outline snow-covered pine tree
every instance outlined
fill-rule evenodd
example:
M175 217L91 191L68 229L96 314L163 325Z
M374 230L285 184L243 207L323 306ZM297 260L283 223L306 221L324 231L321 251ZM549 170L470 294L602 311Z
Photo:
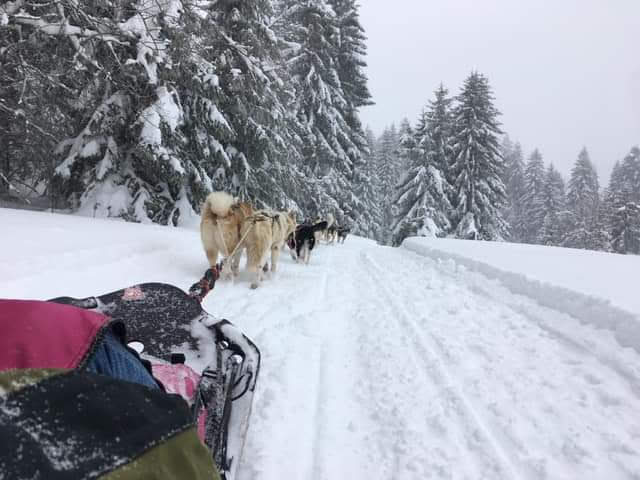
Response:
M544 218L542 224L542 228L537 243L544 245L552 246L559 245L563 238L565 233L564 219L566 218L565 209L565 184L561 174L550 164L546 172L544 186L542 196L542 203L544 207Z
M602 203L606 212L605 216L606 223L612 240L611 247L613 252L620 253L624 253L622 248L619 242L614 240L618 236L613 234L614 226L615 225L614 216L616 208L624 204L624 201L621 194L623 188L622 165L621 161L617 161L614 165L609 179L609 183L602 196Z
M172 39L168 47L175 61L166 73L168 83L175 85L183 115L181 125L179 129L183 137L180 142L173 142L173 148L185 169L186 189L187 197L194 210L198 211L208 193L214 190L229 189L228 174L232 167L232 159L227 148L236 136L229 120L220 109L221 99L224 93L220 85L220 77L216 74L215 58L210 47L217 42L216 26L212 22L208 12L207 4L203 2L199 6L191 5L184 9L179 27L174 29Z
M31 194L39 183L47 185L53 176L55 165L52 153L60 139L73 134L68 121L73 114L67 103L68 98L79 93L79 88L71 89L67 84L79 82L75 77L82 77L84 72L70 69L72 63L61 57L59 45L65 43L64 37L50 37L44 33L36 34L37 30L27 25L22 25L14 19L24 5L18 2L4 2L0 9L7 18L6 24L0 22L0 194L15 194L25 187ZM25 8L22 13L34 16L48 14L54 9Z
M377 143L376 170L378 181L379 205L381 225L381 233L379 236L378 241L386 245L390 245L392 240L393 208L393 198L400 160L400 140L395 125L392 125L384 130Z
M56 153L61 161L55 170L63 182L64 193L72 207L87 215L119 216L132 220L175 224L195 217L191 196L189 179L200 166L180 157L177 147L184 144L184 113L179 93L170 81L172 65L191 53L172 43L189 17L183 15L186 7L179 1L156 2L140 0L125 8L104 9L101 5L89 2L64 2L53 7L56 14L47 16L46 22L57 24L69 22L64 35L58 35L62 30L51 27L48 34L78 52L76 56L69 49L61 48L63 64L67 65L67 78L58 77L62 84L83 69L87 74L71 79L75 95L69 89L63 92L75 113L69 120L70 134L57 145ZM80 42L73 32L82 32ZM77 61L79 70L70 66Z
M563 246L584 249L596 249L600 246L598 221L600 197L598 175L589 157L587 150L583 147L572 170L567 190L567 208L570 213L567 232L562 242Z
M451 168L455 176L454 215L454 227L453 231L458 238L493 240L502 240L507 233L507 226L500 211L505 199L505 188L502 180L503 170L503 163L499 150L500 125L497 119L500 113L493 104L494 99L487 77L474 71L465 81L461 92L458 96L453 116L454 120L452 134L453 162Z
M532 153L526 165L524 175L524 194L520 200L523 210L523 242L533 244L538 243L541 235L545 216L545 205L544 201L546 180L545 175L545 169L542 156L536 148Z
M523 157L522 147L519 143L513 144L508 137L505 137L502 146L502 153L505 164L504 180L506 192L506 203L503 211L503 215L509 227L509 240L513 242L523 242L526 234L526 225L524 211L524 205L522 200L525 194L525 176L524 172L525 168Z
M398 162L396 166L396 179L403 177L407 172L410 167L411 161L411 157L416 147L416 134L410 122L406 117L401 122L397 134L397 141L398 139L397 150Z
M296 112L302 143L302 156L301 169L310 186L308 190L300 193L299 204L305 212L332 213L339 219L353 218L357 200L352 194L352 183L354 175L354 152L358 152L366 143L363 136L358 142L354 141L356 136L347 121L349 106L342 87L338 67L340 33L335 13L325 0L309 0L301 3L294 0L280 0L278 8L276 27L288 47L284 55L295 92L295 100L290 107Z
M408 179L418 158L422 156L419 146L420 140L424 134L424 128L420 135L415 132L406 118L402 123L401 130L399 137L399 159L395 176L393 173L385 175L386 178L391 177L397 178L399 174L401 180L396 184L391 192L392 197L389 203L391 210L392 225L391 226L391 239L392 245L397 246L408 236L416 235L418 231L417 223L407 218L413 198L410 192L412 186L406 185L411 182L403 180Z
M442 188L448 199L445 213L449 221L449 231L452 225L454 188L451 182L451 168L454 153L452 143L453 114L452 109L453 98L449 97L449 91L441 83L434 95L434 99L430 101L426 113L427 134L424 138L428 140L425 151L429 163L439 170L443 181Z
M420 116L418 126L410 144L405 140L405 147L409 147L410 157L409 169L401 178L397 186L393 202L396 210L393 232L393 244L398 245L409 235L432 236L443 236L449 233L451 226L449 219L452 212L449 196L452 189L448 182L446 173L452 153L450 141L451 123L451 101L445 88L441 85L435 93L435 99L430 102L427 109Z
M368 128L365 133L367 140L368 147L363 159L363 164L358 170L358 175L354 184L354 193L359 198L363 205L363 212L358 217L356 221L353 225L353 233L377 240L381 232L381 212L379 208L380 200L378 178L376 169L377 165L376 161L377 155L377 141L372 130Z
M18 49L5 49L32 62L20 82L24 87L24 99L31 99L32 112L40 117L33 125L52 143L38 155L54 161L62 192L71 207L87 215L100 216L119 216L130 220L177 224L197 219L195 212L213 176L197 152L190 153L187 108L192 106L182 97L192 84L205 81L215 90L217 77L200 62L199 55L205 47L199 36L201 12L195 12L196 7L177 0L157 2L142 0L105 9L101 3L63 0L54 4L43 3L30 5L28 12L20 9L10 13L8 30L1 27L4 43L6 31L20 32L30 42L17 42ZM217 115L222 126L219 131L224 132L226 120ZM40 52L36 55L28 54L29 45Z
M368 80L365 73L366 63L365 59L367 50L365 33L359 18L359 5L357 0L329 0L329 4L333 7L335 13L339 36L337 67L338 73L348 107L347 123L354 129L361 128L357 112L358 108L373 104L368 86Z
M368 80L365 73L366 63L366 47L364 31L359 18L359 4L354 0L329 0L329 4L333 7L338 34L337 47L337 71L346 105L342 115L349 129L354 147L347 151L352 163L351 169L346 169L343 173L352 184L362 184L366 177L365 155L368 147L368 143L359 116L359 108L373 104L367 84ZM370 216L367 212L366 201L355 195L352 188L346 188L339 200L343 208L349 210L346 219L338 219L343 223L354 224L361 215Z
M293 135L288 130L287 115L284 103L291 99L285 87L279 67L281 63L278 39L270 24L273 13L271 0L219 0L212 3L208 9L208 19L211 25L211 34L208 54L219 80L219 108L225 116L234 134L232 139L224 144L224 150L229 161L225 173L225 189L251 200L258 206L274 205L281 206L288 202L282 181L288 177L283 171L283 165L289 156L298 146Z
M611 239L611 234L609 230L609 216L606 204L601 198L598 204L595 221L594 222L594 230L591 237L591 249L598 251L612 252Z
M616 163L611 176L609 186L605 195L606 215L611 242L611 247L614 252L625 254L640 254L640 148L634 147L621 163Z

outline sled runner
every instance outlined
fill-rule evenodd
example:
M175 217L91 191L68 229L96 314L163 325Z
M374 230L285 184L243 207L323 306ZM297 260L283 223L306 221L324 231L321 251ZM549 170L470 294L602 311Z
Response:
M174 286L161 283L144 283L99 296L80 299L68 297L55 298L50 301L101 313L126 327L127 342L135 342L144 345L143 357L152 363L154 376L167 384L167 390L181 395L189 402L199 434L209 449L222 478L228 480L235 478L246 435L260 363L260 352L253 342L228 321L215 318L202 309L201 301L213 287L218 276L216 270L209 269L201 280L192 286L189 294ZM163 368L173 363L186 363L176 377L174 369ZM170 385L175 378L186 385ZM168 371L174 372L173 376L166 377Z

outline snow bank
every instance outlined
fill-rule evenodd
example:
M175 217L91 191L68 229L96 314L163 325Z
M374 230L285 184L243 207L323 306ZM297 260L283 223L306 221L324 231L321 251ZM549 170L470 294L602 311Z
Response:
M440 261L451 261L499 282L512 292L533 298L541 305L564 312L585 323L613 331L620 344L640 352L640 299L636 280L640 267L640 257L562 248L518 244L445 239L409 238L403 243L402 248Z
M199 244L199 235L192 230L156 225L142 225L111 218L88 218L78 215L65 215L0 208L0 223L2 230L0 237L0 298L42 299L68 295L80 297L107 292L140 282L159 281L169 282L185 288L198 279L207 266L206 258ZM104 190L97 191L94 200L103 203L94 211L83 212L88 216L105 217L116 212L102 209L110 200L113 205L121 203L121 196L128 194L107 180ZM112 195L117 199L108 199Z

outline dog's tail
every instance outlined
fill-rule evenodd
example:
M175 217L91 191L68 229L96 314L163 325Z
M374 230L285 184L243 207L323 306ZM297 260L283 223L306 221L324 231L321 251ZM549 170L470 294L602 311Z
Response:
M227 193L221 191L219 192L214 192L208 195L206 199L205 204L203 207L203 213L211 213L215 216L224 218L228 215L231 209L232 205L234 205L235 201L234 197Z

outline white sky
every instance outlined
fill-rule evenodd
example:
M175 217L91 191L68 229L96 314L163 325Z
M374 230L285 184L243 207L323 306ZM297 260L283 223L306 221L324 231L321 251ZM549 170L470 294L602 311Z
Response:
M441 81L455 95L470 71L475 68L489 77L502 117L503 128L513 139L521 142L527 154L535 147L540 149L546 162L552 161L566 176L583 145L587 147L603 181L607 181L613 163L624 156L633 145L640 144L640 0L361 0L361 20L368 37L368 65L369 85L376 105L362 109L362 121L378 134L388 125L407 117L414 124L419 113Z

